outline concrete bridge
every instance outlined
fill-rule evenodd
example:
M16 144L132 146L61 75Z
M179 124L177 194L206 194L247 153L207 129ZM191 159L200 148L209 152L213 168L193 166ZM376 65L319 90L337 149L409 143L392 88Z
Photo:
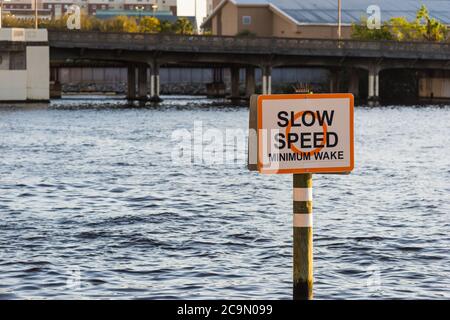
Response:
M271 74L273 68L286 67L314 67L327 68L332 71L331 90L335 92L339 89L339 71L348 69L351 74L347 90L359 96L359 74L363 69L367 76L368 90L368 101L377 102L379 98L379 75L381 71L391 69L442 70L450 70L450 44L445 43L377 41L334 40L310 39L200 36L183 36L179 35L111 33L68 31L49 31L49 41L52 67L79 66L96 64L128 67L128 98L145 100L149 91L151 100L159 101L159 66L190 66L224 68L231 68L231 98L239 97L239 69L246 68L246 96L256 93L255 68L261 68L263 77L262 93L271 93ZM150 69L150 89L147 80L148 69Z

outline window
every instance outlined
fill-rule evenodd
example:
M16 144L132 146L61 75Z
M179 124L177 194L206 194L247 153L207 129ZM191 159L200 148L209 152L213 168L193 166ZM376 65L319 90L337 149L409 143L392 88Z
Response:
M243 15L242 20L243 25L250 25L251 23L251 16L244 16Z

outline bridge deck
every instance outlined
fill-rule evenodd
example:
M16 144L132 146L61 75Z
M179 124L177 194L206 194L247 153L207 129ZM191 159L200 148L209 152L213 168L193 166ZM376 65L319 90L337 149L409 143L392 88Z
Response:
M49 43L51 47L58 48L75 49L73 48L100 50L151 51L164 52L203 53L211 53L265 55L305 56L356 57L407 59L444 60L450 60L450 43L375 41L306 39L245 37L199 36L191 36L156 34L121 33L66 31L49 31Z

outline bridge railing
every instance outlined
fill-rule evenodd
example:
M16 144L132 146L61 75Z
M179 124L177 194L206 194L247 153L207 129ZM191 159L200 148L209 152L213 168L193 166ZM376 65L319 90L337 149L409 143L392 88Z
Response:
M175 51L179 50L197 52L232 52L255 53L294 54L299 50L318 50L322 52L330 50L329 55L336 55L336 50L350 52L354 50L359 51L363 50L377 52L427 53L450 55L450 43L376 41L344 40L311 39L248 37L208 36L195 35L191 36L179 35L155 34L100 32L60 31L49 31L49 38L50 45L54 44L58 46L71 47L79 47L83 45L90 47L101 49L159 50Z

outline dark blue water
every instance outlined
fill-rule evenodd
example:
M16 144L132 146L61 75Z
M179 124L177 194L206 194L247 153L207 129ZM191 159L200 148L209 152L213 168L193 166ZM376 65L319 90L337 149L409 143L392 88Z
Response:
M195 97L168 97L160 107L128 108L122 100L68 100L52 102L50 106L3 106L0 110L0 299L101 298L142 299L183 298L291 299L292 269L292 175L264 176L248 172L245 166L246 150L236 147L236 160L223 163L173 163L172 156L178 142L171 137L175 128L193 134L195 124L201 124L204 131L215 129L225 135L225 129L248 129L248 109ZM355 116L356 149L356 168L350 176L314 175L314 220L315 297L321 299L350 298L450 298L450 107L409 107L357 108Z

